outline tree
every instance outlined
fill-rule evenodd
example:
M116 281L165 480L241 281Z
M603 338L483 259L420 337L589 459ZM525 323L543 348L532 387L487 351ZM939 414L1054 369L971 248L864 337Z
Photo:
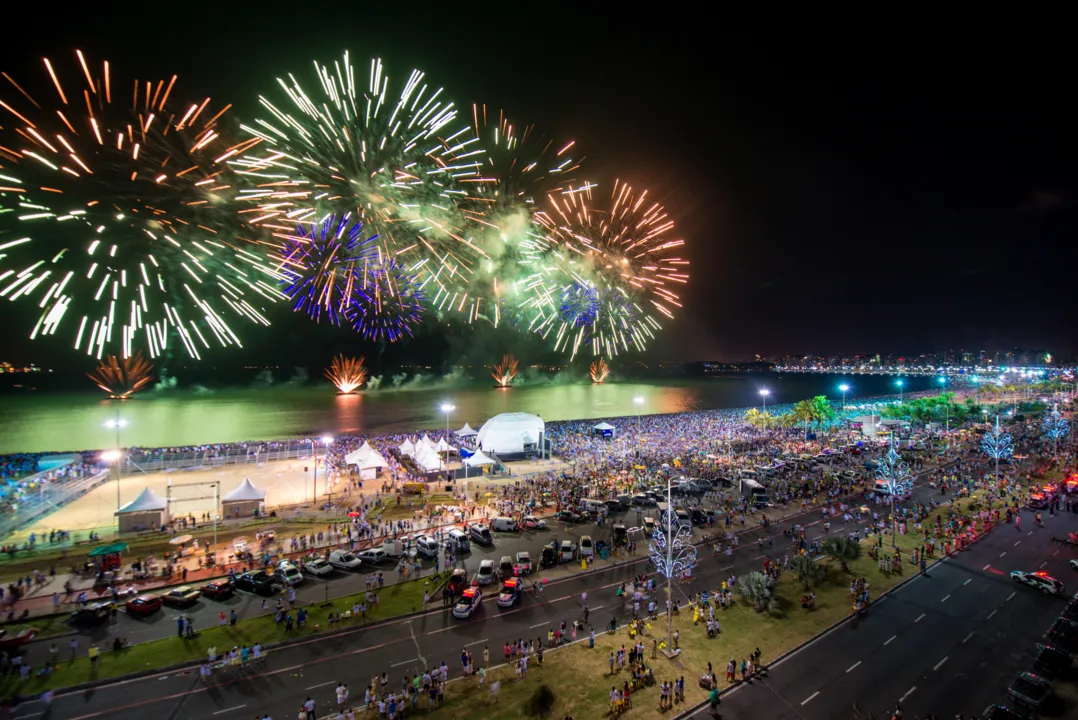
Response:
M739 596L753 604L754 609L758 612L776 612L779 606L775 593L775 580L769 576L759 572L750 572L738 579L737 590Z
M806 591L810 589L811 585L819 581L822 577L824 573L824 569L814 562L813 559L805 555L797 555L791 561L791 568L797 578L803 585Z
M822 425L831 421L835 416L835 412L829 400L824 395L812 397L811 403L813 411L813 422L818 426Z
M764 425L763 414L758 408L750 408L743 417L744 422L751 427L758 429L761 429Z
M821 550L824 555L840 564L843 572L848 572L848 563L858 559L862 553L862 548L860 543L847 537L833 537L825 540L821 545Z

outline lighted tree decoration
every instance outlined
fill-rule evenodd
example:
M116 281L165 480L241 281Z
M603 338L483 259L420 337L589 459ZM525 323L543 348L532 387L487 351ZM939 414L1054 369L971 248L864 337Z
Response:
M913 476L908 465L894 447L894 432L891 436L891 445L887 454L883 456L875 471L876 480L886 483L890 496L892 532L892 544L894 547L896 540L896 511L895 506L897 496L906 497L912 493L913 485Z
M667 598L668 604L672 599L672 583L675 578L680 578L690 574L697 564L696 550L691 541L691 528L679 522L670 504L670 489L668 480L668 508L663 517L662 523L657 527L649 544L649 557L656 568L656 572L667 579ZM668 608L667 648L668 655L673 654L672 649L672 614Z
M1058 410L1058 406L1054 406L1052 412L1044 416L1042 422L1042 428L1045 436L1053 440L1053 455L1058 456L1058 440L1068 437L1070 430L1069 422L1063 418Z
M999 465L1000 459L1007 458L1013 455L1013 444L1011 435L1008 433L1001 432L999 418L997 413L995 427L993 433L986 433L982 440L982 449L989 457L995 459L995 478L997 485L999 480Z
M606 362L601 357L596 361L591 363L589 370L589 372L592 382L598 384L603 384L605 380L610 374L610 370Z

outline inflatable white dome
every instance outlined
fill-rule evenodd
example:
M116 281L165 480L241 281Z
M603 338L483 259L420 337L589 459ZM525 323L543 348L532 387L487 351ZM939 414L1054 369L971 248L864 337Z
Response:
M511 454L537 450L545 428L544 421L539 416L518 412L498 414L485 422L477 434L477 441L480 449L487 453Z

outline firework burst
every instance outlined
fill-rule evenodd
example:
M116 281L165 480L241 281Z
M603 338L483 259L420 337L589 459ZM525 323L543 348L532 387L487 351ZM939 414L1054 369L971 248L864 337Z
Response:
M589 368L589 372L592 382L598 384L603 384L610 373L610 370L606 362L601 357L598 360L591 363Z
M120 358L116 356L108 356L105 360L101 361L95 369L86 375L113 399L125 400L135 393L142 389L151 382L153 366L140 355Z
M558 275L537 292L539 315L532 322L532 329L554 340L555 349L575 355L584 347L590 346L593 354L615 355L633 348L642 349L661 327L655 315L671 318L681 303L675 288L688 282L688 260L679 255L685 241L673 237L674 225L660 204L648 201L646 191L635 195L630 186L616 181L608 210L596 210L592 203L592 185L548 196L549 209L538 215L551 242L557 245L554 251Z
M254 187L244 189L243 198L254 206L247 214L252 224L290 233L296 222L311 220L328 212L357 216L378 239L383 255L419 279L430 302L440 310L459 311L468 306L468 279L484 252L461 233L458 206L465 193L463 182L481 182L479 161L483 152L468 126L458 121L456 107L444 98L442 89L429 87L422 72L413 71L403 84L392 84L380 60L372 60L367 86L357 86L354 69L346 52L342 61L326 67L315 62L318 85L311 95L294 76L278 80L287 102L281 105L263 96L259 100L269 116L242 128L263 143L233 163Z
M510 387L513 380L518 374L518 361L511 353L503 356L502 361L494 366L494 371L491 376L495 379L497 388L506 388Z
M324 375L338 390L340 394L352 394L366 382L369 373L364 366L365 357L346 357L342 354L333 358L330 367L324 371Z
M110 349L127 358L143 347L152 358L166 351L171 339L179 338L190 357L199 358L200 348L241 344L229 321L239 319L267 325L262 306L280 299L276 277L257 237L248 237L231 205L235 184L226 160L249 149L258 139L232 146L224 140L222 126L229 106L213 107L210 100L180 101L175 78L144 82L113 74L108 62L93 66L79 51L66 69L45 58L39 83L24 87L5 73L7 84L0 92L0 298L35 301L41 312L31 337L55 335L61 327L76 329L74 347L98 357Z
M394 259L383 256L379 253L378 257L362 262L357 269L358 280L354 289L348 315L352 328L366 339L391 343L413 335L413 326L421 320L424 296L421 285L415 275L405 271Z

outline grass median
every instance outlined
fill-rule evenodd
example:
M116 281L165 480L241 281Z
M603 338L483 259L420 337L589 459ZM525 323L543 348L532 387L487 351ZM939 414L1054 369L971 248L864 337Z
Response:
M658 683L685 677L685 703L675 707L677 712L705 701L708 693L698 684L710 660L721 688L727 687L724 668L731 659L739 664L759 647L765 665L851 614L850 579L857 577L867 578L873 599L896 586L917 571L907 560L901 574L885 574L867 553L848 564L848 572L826 558L819 561L826 575L812 587L816 595L816 610L804 612L799 601L805 590L792 573L785 573L777 583L778 611L760 613L735 595L734 605L724 611L715 611L722 627L719 637L708 640L704 623L693 625L691 610L683 609L672 624L679 630L681 654L671 661L662 656L648 660L657 683L632 694L632 707L622 716L657 720L677 713L659 710ZM610 674L608 660L611 653L634 644L625 627L612 634L597 634L594 650L584 642L546 654L544 665L529 662L527 679L518 680L512 666L499 667L488 673L486 687L480 687L475 677L450 684L444 705L429 714L433 719L462 717L469 712L481 714L486 720L513 720L528 716L528 702L541 684L550 687L556 697L548 717L610 718L608 697L613 685L620 688L630 677L628 671ZM971 500L963 500L931 512L925 523L934 527L936 515L942 514L945 522L951 512L967 513ZM896 537L905 559L924 537L912 532ZM650 636L662 638L666 633L666 617L651 623ZM501 682L496 703L489 689L492 682ZM651 637L643 638L649 659L652 651ZM593 619L602 624L610 618L606 611ZM884 552L890 552L889 536L885 540ZM603 598L612 609L614 599ZM501 648L491 648L493 654L500 655ZM871 541L864 540L866 552Z
M256 641L265 646L285 640L315 636L331 629L327 622L329 613L350 610L353 604L363 602L364 592L331 599L332 607L324 608L319 603L306 606L308 617L305 628L287 632L283 623L278 627L273 611L264 616L242 620L235 625L202 629L196 637L189 639L173 637L137 644L119 651L112 650L111 645L100 645L100 659L94 667L87 657L88 646L85 639L80 637L79 657L71 662L67 642L63 640L57 642L59 662L55 671L47 677L37 676L38 665L28 681L19 681L9 674L0 679L0 696L35 694L49 688L59 688L151 670L179 663L204 660L210 647L216 647L219 654L237 646L252 646ZM384 620L422 609L424 592L436 588L445 574L428 576L386 586L379 591L379 602L373 612L368 612L368 620ZM332 629L358 625L360 620L354 618L343 621Z

